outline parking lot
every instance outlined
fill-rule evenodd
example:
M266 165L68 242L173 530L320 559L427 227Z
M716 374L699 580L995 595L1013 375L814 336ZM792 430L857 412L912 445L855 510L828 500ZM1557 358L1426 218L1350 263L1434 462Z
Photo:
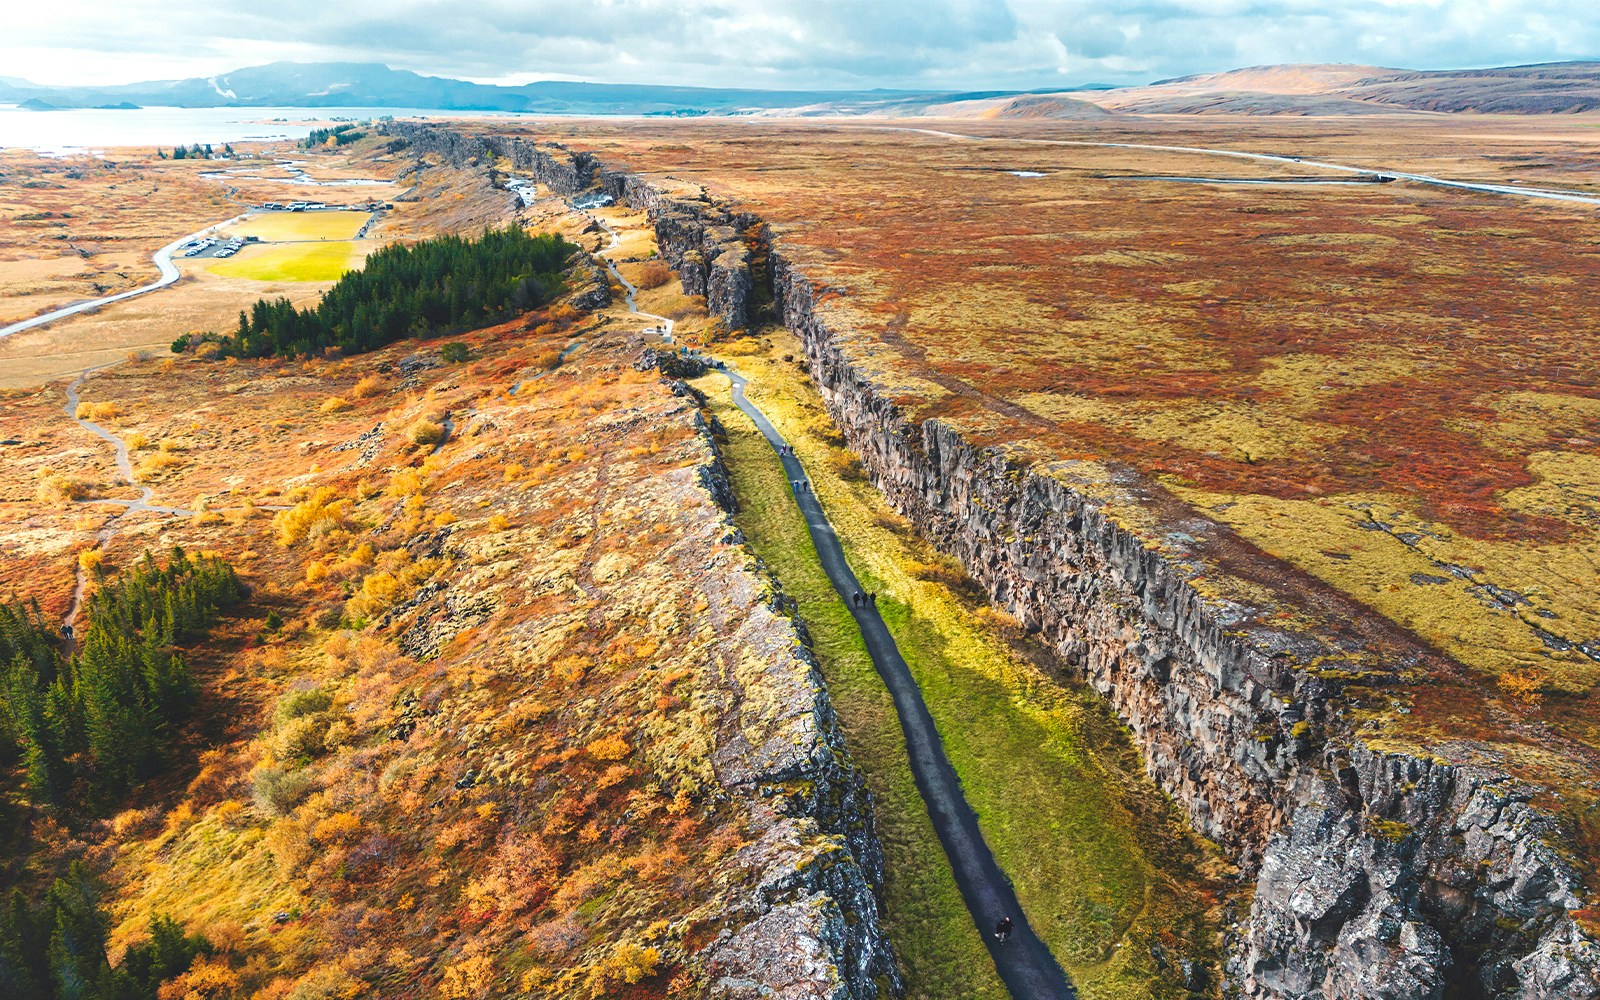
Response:
M179 249L177 256L184 258L229 258L249 244L261 242L257 236L237 237L226 240L215 237L208 237L186 245Z

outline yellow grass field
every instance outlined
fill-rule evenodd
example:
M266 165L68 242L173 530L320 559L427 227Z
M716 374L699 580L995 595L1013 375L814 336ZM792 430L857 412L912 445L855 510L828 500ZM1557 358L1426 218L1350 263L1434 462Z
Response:
M325 243L246 247L238 256L212 264L205 269L222 277L249 279L259 281L334 281L348 271L358 269L373 246L365 242L343 241L330 241Z
M255 236L266 242L283 242L329 240L348 240L354 238L368 218L368 214L361 212L277 212L255 216L242 224L229 228L229 234L237 236Z
M211 274L201 270L185 275L177 285L0 340L0 389L34 385L53 379L67 377L88 367L126 359L131 353L148 350L163 356L174 338L183 332L231 329L240 309L260 297L288 297L298 306L313 305L330 282L295 281L276 284Z

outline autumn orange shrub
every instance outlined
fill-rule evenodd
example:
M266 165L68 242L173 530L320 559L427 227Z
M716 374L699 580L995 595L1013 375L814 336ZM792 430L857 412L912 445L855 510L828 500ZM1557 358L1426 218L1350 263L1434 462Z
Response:
M447 967L439 988L439 996L447 1000L471 1000L488 995L494 976L492 962L487 956L479 955L466 958Z
M411 441L420 446L428 446L435 445L445 439L445 429L442 424L424 418L418 420L412 424L408 431L408 435Z
M321 487L309 498L300 502L290 509L278 512L274 517L273 524L279 546L287 547L302 541L315 532L323 532L341 525L345 519L345 502L338 491L330 487Z
M350 391L355 398L362 399L371 398L382 394L385 390L384 382L376 376L367 376L357 381Z
M1505 695L1525 705L1536 706L1543 702L1542 687L1548 678L1544 672L1529 668L1507 671L1499 675L1496 680L1497 687Z
M658 260L645 261L638 267L635 283L639 288L648 290L660 287L672 280L673 272L667 264Z
M183 459L168 449L147 454L135 467L135 473L138 478L154 476L183 465Z
M634 985L656 974L660 961L660 952L654 947L643 947L631 941L619 941L603 960L590 970L586 984L594 997L604 996L623 985Z
M588 753L599 761L616 761L628 756L631 750L627 742L619 735L613 734L590 743L587 747Z
M122 410L116 402L80 402L75 410L75 414L78 419L98 422L108 420L122 415Z
M224 959L201 958L196 961L187 972L161 985L157 993L158 1000L231 1000L239 986L239 978Z
M93 495L96 486L87 479L77 476L47 474L42 477L37 493L37 498L42 502L78 501Z

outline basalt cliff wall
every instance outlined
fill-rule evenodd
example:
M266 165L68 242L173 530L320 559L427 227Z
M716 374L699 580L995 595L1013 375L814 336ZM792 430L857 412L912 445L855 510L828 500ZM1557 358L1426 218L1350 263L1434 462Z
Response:
M600 190L650 213L663 257L678 267L687 290L706 295L708 307L732 327L746 326L758 291L769 293L781 321L801 337L811 375L836 423L888 500L940 546L960 557L974 579L1054 649L1064 669L1079 674L1117 709L1142 749L1150 775L1182 806L1196 828L1228 849L1255 884L1249 914L1230 934L1226 988L1238 996L1307 998L1600 997L1600 949L1570 914L1586 905L1582 876L1562 853L1556 821L1533 804L1540 790L1499 771L1364 745L1343 718L1341 682L1298 665L1344 656L1340 648L1244 625L1244 610L1201 595L1183 558L1157 551L1098 502L1057 476L973 444L941 421L909 421L851 357L848 330L833 328L819 304L817 286L775 246L766 247L755 216L603 164L588 154L524 140L473 139L432 131L426 147L442 152L481 142L565 196ZM759 276L750 265L753 248L766 261Z

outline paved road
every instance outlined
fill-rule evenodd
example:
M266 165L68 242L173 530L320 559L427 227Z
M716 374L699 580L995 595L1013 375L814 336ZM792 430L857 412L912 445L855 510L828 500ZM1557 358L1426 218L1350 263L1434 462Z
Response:
M640 316L658 321L661 325L652 331L660 336L668 343L674 343L674 321L666 317L643 312L636 305L635 298L638 288L621 274L613 261L607 255L619 245L622 237L603 220L586 212L586 216L602 228L610 237L610 244L598 253L610 273L625 289L625 303L628 310Z
M244 220L248 215L240 215L179 239L157 251L152 259L161 274L156 281L122 293L82 302L0 328L0 339L105 305L148 293L170 285L179 279L180 273L172 261L174 251L197 239L202 238L217 230Z
M890 633L874 607L851 608L872 660L891 692L902 725L914 778L954 871L958 888L1013 1000L1074 1000L1076 994L1059 964L1028 923L1008 878L1000 869L983 838L918 688ZM795 492L822 565L843 600L863 590L844 557L841 545L814 494L807 488ZM744 394L747 378L728 368L734 403L752 419L780 457L790 482L809 482L798 460L781 449L787 443L763 413ZM628 311L660 321L657 332L669 343L673 341L673 320L638 310L634 287L605 255L618 246L621 238L608 224L590 215L611 237L610 245L599 254L615 279L625 287ZM1010 942L1000 946L993 938L993 925L1003 915L1010 915L1015 924Z
M945 755L938 732L907 665L875 607L852 607L852 612L877 669L891 693L901 722L914 779L954 871L958 886L981 937L985 940L1000 975L1014 1000L1066 1000L1076 995L1059 963L1029 925L1008 878L999 867L985 842L958 778ZM800 482L804 488L794 491L822 565L843 601L863 588L848 565L838 539L810 486L802 464L782 449L787 442L743 392L747 379L729 370L735 404L752 419L780 457L791 483ZM1012 939L1002 946L993 939L993 925L1001 915L1010 915L1015 923Z
M961 140L1006 143L1130 149L1210 155L1279 163L1378 177L1390 177L1428 185L1503 195L1600 205L1600 196L1579 191L1462 181L1394 170L1296 158L1291 156L1212 148L1130 143L1104 142L974 135L933 129L896 126L848 126L866 129L911 132Z

